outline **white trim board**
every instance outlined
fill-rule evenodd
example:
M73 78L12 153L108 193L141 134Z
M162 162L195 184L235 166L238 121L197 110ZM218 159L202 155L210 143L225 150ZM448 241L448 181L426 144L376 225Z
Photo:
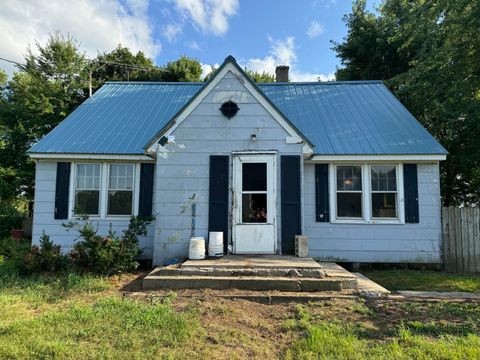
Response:
M223 68L220 73L216 74L210 83L208 83L206 87L202 88L198 94L190 104L173 119L173 124L164 132L154 138L146 150L147 154L156 154L156 145L160 138L164 136L167 137L172 134L175 130L219 83L226 75L230 72L241 82L250 93L283 128L289 135L285 140L286 143L299 143L303 136L302 134L291 126L283 117L248 80L236 67L233 63L229 62ZM303 149L304 153L312 153L313 149L309 144L304 143Z
M155 160L150 157L145 155L141 155L103 154L73 154L65 153L61 154L57 153L30 153L29 155L32 159L36 159L41 160L41 159L64 160L78 160L76 159L85 160L104 160L127 161L140 161L155 162Z
M306 163L327 162L335 162L344 161L348 162L357 161L394 161L403 162L407 161L422 162L432 162L442 161L446 159L446 155L410 155L405 155L315 155L305 160Z

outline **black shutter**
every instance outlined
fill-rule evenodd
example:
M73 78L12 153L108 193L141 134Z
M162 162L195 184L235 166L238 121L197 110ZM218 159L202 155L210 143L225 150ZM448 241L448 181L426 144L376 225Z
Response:
M57 165L56 183L55 194L55 200L54 219L67 219L68 217L69 188L70 178L71 163L67 162L58 162Z
M154 174L155 164L149 163L142 163L140 171L140 184L139 199L139 203L138 216L152 216L153 191L154 179Z
M229 167L229 156L212 156L210 158L209 187L209 231L223 231L224 237L224 251L227 252L228 238L228 215L229 211L228 204Z
M403 164L404 190L405 217L406 223L419 223L419 214L418 191L417 164Z
M315 192L316 214L316 222L330 222L329 209L329 183L328 164L315 164Z
M301 185L300 162L300 156L289 156L281 156L281 226L282 248L282 254L287 254L294 255L295 251L295 235L301 235Z

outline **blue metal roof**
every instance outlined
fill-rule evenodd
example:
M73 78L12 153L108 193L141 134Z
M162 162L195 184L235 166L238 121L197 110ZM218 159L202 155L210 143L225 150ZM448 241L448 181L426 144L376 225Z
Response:
M257 85L264 93L301 132L315 144L314 153L319 154L337 155L392 154L446 154L447 152L427 131L386 87L381 81L340 81L338 82L292 83L271 83Z
M381 82L360 81L352 82L272 83L255 84L302 134L315 145L314 153L331 155L376 154L447 154L446 150L431 136ZM193 96L203 87L203 83L118 82L106 84L73 112L29 151L33 153L137 154L144 154L144 147Z
M29 150L33 153L68 153L91 154L144 154L143 146L181 109L184 104L202 88L203 83L171 83L149 82L109 82L104 85L91 97L79 106L49 133Z

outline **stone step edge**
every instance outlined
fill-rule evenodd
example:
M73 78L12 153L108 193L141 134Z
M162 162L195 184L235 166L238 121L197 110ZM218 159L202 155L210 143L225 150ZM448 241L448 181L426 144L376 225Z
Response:
M357 279L331 278L300 278L278 277L252 277L230 276L226 277L212 276L160 276L152 275L144 278L143 283L144 289L156 289L160 288L179 289L200 289L204 288L217 289L228 289L233 288L249 290L268 290L291 291L295 292L302 291L310 292L317 291L339 291L349 289L357 289Z
M234 276L253 276L276 277L290 277L294 278L298 277L319 278L323 278L328 276L323 270L306 270L293 268L277 269L261 269L239 268L235 269L221 268L203 268L199 269L191 268L162 268L157 270L152 271L151 275L158 276Z

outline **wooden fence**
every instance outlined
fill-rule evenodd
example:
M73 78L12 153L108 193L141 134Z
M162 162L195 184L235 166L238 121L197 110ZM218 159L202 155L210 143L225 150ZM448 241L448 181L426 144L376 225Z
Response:
M443 252L445 271L457 272L480 273L480 208L464 207L466 208L448 207L442 207L442 214L443 238Z

